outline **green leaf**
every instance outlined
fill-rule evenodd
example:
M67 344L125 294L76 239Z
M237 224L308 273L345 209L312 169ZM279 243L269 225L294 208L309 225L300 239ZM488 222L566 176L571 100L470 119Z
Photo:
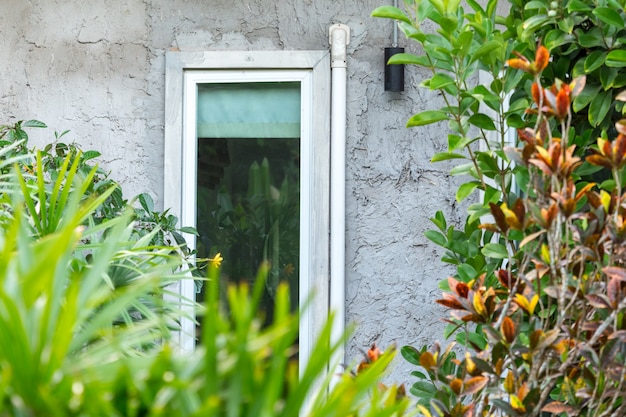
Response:
M445 247L447 242L447 241L444 235L436 231L432 230L429 230L424 233L425 237L431 241L439 246Z
M36 120L28 120L24 122L23 122L21 126L24 127L41 128L45 128L47 127L46 124L40 121Z
M154 208L154 204L153 200L150 195L146 193L143 193L138 196L138 199L142 207L146 212L151 213L153 212Z
M416 114L410 118L405 127L423 126L445 120L448 120L448 116L445 112L429 110Z
M600 79L603 89L607 90L613 87L614 83L616 79L619 74L619 70L616 68L610 68L605 66L600 69Z
M558 29L553 29L546 34L543 41L544 46L550 50L551 50L566 43L568 40L568 33L562 30Z
M408 23L412 23L411 19L400 9L396 7L390 6L382 6L377 8L372 12L371 16L376 17L383 18L394 19Z
M481 45L471 56L470 63L480 59L489 54L493 54L495 50L502 48L502 43L494 40L490 40Z
M431 158L431 162L437 162L454 159L466 159L466 156L457 153L451 152L441 152L436 154Z
M478 113L469 117L469 123L475 126L485 130L496 130L495 124L491 118L484 114Z
M467 283L468 282L475 278L478 274L478 273L475 268L471 265L466 263L462 263L462 264L458 266L457 271L459 276L463 281Z
M453 175L469 174L475 168L474 164L470 162L470 163L459 165L455 167L450 170L450 174Z
M606 58L606 65L610 67L626 67L626 50L614 50L609 52Z
M495 243L488 243L482 248L481 253L486 256L497 259L504 259L508 258L508 252L505 246L501 244Z
M86 161L101 156L101 153L97 151L93 150L88 150L90 151L85 151L82 155L83 160Z
M581 93L574 99L573 106L573 111L578 112L584 108L590 103L600 90L600 85L587 84Z
M586 32L582 32L578 30L575 31L578 35L578 40L580 45L586 48L599 47L604 47L604 43L602 31L597 27L595 27L590 30Z
M461 202L469 196L480 184L478 181L471 181L473 182L468 182L461 185L458 189L456 194L456 198L457 202Z
M596 7L592 13L605 23L618 28L621 29L624 27L624 21L619 13L615 10L611 8L605 7Z
M592 10L590 6L587 2L580 0L571 0L568 4L568 10L570 13L573 12L587 12Z
M196 235L198 235L196 228L187 226L185 227L181 227L179 230L180 232L185 233Z
M434 75L431 79L429 84L430 88L434 90L443 88L450 85L454 85L455 84L455 80L453 78L446 74L439 73L439 74Z
M609 110L612 103L612 96L611 92L601 92L592 99L589 109L588 119L590 124L595 127L599 125L605 117Z
M522 25L522 29L525 31L532 32L539 27L545 24L550 20L545 14L539 14L541 15L536 15L526 19Z
M592 72L598 68L604 65L607 53L608 52L596 50L591 53L585 58L584 65L584 69L587 74Z
M526 124L526 123L519 114L515 113L511 114L509 114L506 118L506 122L509 127L516 128L523 128Z
M415 348L411 346L403 346L401 349L401 354L405 360L406 360L410 363L417 366L420 366L420 360L421 353Z
M399 53L399 54L392 55L388 61L389 64L398 64L417 65L426 67L430 68L432 65L426 56L417 56L413 54L407 53Z
M548 6L544 2L536 0L533 0L525 4L524 9L525 10L542 10L540 9L546 10Z

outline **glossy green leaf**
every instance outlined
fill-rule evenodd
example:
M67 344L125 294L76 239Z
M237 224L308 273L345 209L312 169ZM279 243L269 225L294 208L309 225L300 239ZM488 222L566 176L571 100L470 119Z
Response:
M489 54L495 54L495 51L502 47L502 42L491 40L486 42L479 47L474 52L471 57L470 62L475 62L473 61L479 60Z
M374 17L394 19L408 23L412 23L410 18L406 14L405 12L398 8L393 6L380 6L373 11L371 15Z
M604 119L608 112L612 103L612 96L611 92L601 92L595 96L591 102L589 109L588 119L590 124L595 127L599 125L602 120Z
M577 30L576 32L578 35L578 41L580 45L586 48L601 47L605 47L604 42L602 31L597 27L595 27L590 30L585 32Z
M619 69L614 67L605 67L600 68L600 79L603 89L607 90L613 87L616 79L619 74Z
M101 153L97 151L91 150L87 151L85 151L82 155L83 160L85 161L96 158L102 155L101 154Z
M537 0L533 0L531 1L530 1L524 5L524 10L542 10L540 9L546 10L548 5L544 2Z
M451 169L450 173L451 175L455 175L468 174L475 170L475 167L473 163L465 163L467 164L458 165Z
M149 194L145 193L143 193L138 196L138 199L142 207L146 212L151 213L154 209L154 203L152 198Z
M626 50L614 50L609 52L606 58L606 65L610 67L626 67Z
M466 156L457 153L451 152L441 152L436 154L431 158L431 162L437 162L454 159L466 159Z
M434 123L445 120L449 118L447 114L443 112L439 111L429 110L416 114L410 118L406 125L408 127L422 126Z
M420 366L420 360L421 353L415 348L411 346L403 346L400 351L403 358L413 365Z
M624 27L624 21L619 13L615 10L611 8L607 7L598 7L594 9L592 13L605 23L618 28L621 29Z
M471 115L469 119L469 123L481 129L488 130L496 130L496 128L492 118L486 115L481 113Z
M408 53L400 53L392 56L388 61L389 64L400 64L417 65L431 68L431 63L426 56L418 56Z
M487 243L481 251L482 254L488 257L499 259L504 259L508 258L509 254L504 245L497 243Z
M585 1L581 0L570 0L567 7L569 12L584 12L591 11L592 9L589 3Z
M471 195L471 193L481 184L477 181L473 181L471 182L467 182L462 184L458 189L456 194L456 198L457 202L461 202Z
M447 242L446 238L440 233L436 231L432 230L429 230L424 233L425 237L434 243L440 246L445 247Z
M531 17L525 20L522 26L522 29L527 32L533 32L539 27L547 23L550 19L544 14L540 14Z
M581 93L574 99L573 106L573 111L578 112L588 105L590 103L600 90L601 86L597 85L587 84Z
M455 80L447 74L439 73L431 78L430 82L429 87L434 90L443 88L455 84Z
M604 65L607 53L608 52L602 51L597 50L592 52L585 58L584 63L584 70L587 74L592 72L598 68Z
M571 40L571 37L566 30L559 29L555 29L548 32L545 36L543 40L543 44L549 50L553 50L553 49L566 43Z
M25 128L25 127L38 128L46 128L47 126L46 124L40 121L36 120L27 120L22 123L21 126Z

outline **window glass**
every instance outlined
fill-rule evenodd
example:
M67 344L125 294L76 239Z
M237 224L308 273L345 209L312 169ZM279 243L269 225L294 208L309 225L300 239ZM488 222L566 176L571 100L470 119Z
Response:
M268 83L215 83L198 85L197 144L197 193L196 222L198 234L196 245L199 257L208 257L220 252L224 260L221 269L221 287L223 291L229 283L245 281L252 282L261 263L267 261L271 266L262 301L266 319L270 321L276 287L280 281L287 281L290 287L292 307L297 310L299 295L300 189L300 82ZM202 300L204 292L200 289L197 299Z

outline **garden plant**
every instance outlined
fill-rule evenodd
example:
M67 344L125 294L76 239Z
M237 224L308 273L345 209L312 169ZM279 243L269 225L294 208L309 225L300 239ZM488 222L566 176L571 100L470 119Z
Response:
M96 153L80 151L79 146L60 144L58 134L55 143L40 151L28 149L26 128L44 128L42 122L30 121L0 126L0 330L0 416L298 416L410 416L409 402L399 387L378 385L394 354L393 348L384 353L372 348L357 370L338 375L328 374L329 360L344 340L331 340L332 320L322 326L310 358L301 375L297 359L298 313L290 308L289 291L285 283L277 285L271 321L265 321L259 306L270 267L263 263L254 282L218 290L220 255L209 258L205 305L199 306L181 298L167 286L191 278L189 269L195 267L176 233L190 229L178 229L173 215L154 211L148 195L140 196L138 209L122 199L120 187L91 162ZM203 317L202 344L193 352L181 352L171 340L181 318L191 308ZM227 292L225 303L218 293Z
M420 44L422 55L398 54L390 62L419 65L432 73L421 85L439 93L443 106L419 113L408 119L408 127L447 121L450 128L447 151L433 156L433 161L463 161L451 168L451 175L466 175L455 196L459 202L472 197L464 227L450 225L440 211L431 219L436 227L425 236L446 250L441 260L454 266L454 275L441 281L442 297L435 301L450 310L445 336L456 340L443 349L438 343L420 348L405 346L401 354L418 368L414 373L418 380L409 391L419 399L419 411L426 416L537 416L541 415L626 416L626 310L625 213L626 122L623 118L625 95L626 39L624 3L613 1L515 1L500 6L509 10L508 16L499 16L497 0L484 3L436 0L405 1L403 9L387 6L376 9L373 16L396 19L407 38Z

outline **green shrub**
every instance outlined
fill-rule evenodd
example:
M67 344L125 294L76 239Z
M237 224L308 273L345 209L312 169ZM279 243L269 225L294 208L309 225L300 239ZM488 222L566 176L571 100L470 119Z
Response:
M30 121L0 128L0 139L5 138L0 155L0 416L184 416L207 415L230 416L410 416L408 400L400 388L379 386L380 379L394 355L393 348L383 355L376 349L358 370L340 375L329 375L330 359L345 340L331 341L331 320L322 327L304 371L299 375L297 356L299 316L290 309L288 288L284 284L278 285L271 323L265 324L258 309L269 267L263 265L254 284L227 288L227 305L217 296L219 255L210 262L206 304L201 308L168 292L167 285L187 277L188 255L179 246L157 245L175 230L160 226L176 226L165 214L154 214L146 199L140 201L143 211L156 215L154 223L145 228L145 217L115 196L119 188L87 162L93 154L80 153L75 146L54 145L32 155L25 147L26 127L43 127L42 123ZM179 306L195 308L203 318L203 344L191 353L180 352L169 341L172 330L182 315Z
M421 368L413 374L419 379L410 390L419 400L421 414L428 416L536 416L541 414L595 416L625 415L626 338L624 293L626 277L624 257L624 193L626 142L623 83L619 68L626 65L623 48L625 15L623 5L609 1L577 2L514 1L508 17L496 16L497 0L488 1L486 7L469 0L466 12L459 1L407 0L405 10L384 6L374 11L375 16L397 19L406 36L422 45L423 56L407 54L394 57L391 62L422 65L433 73L421 85L441 93L446 105L414 115L407 126L419 126L444 121L449 122L448 151L435 155L432 161L464 159L468 162L453 168L451 173L469 176L456 193L459 202L481 189L478 202L470 205L464 231L449 226L440 212L431 219L438 229L428 232L426 237L447 250L442 260L455 266L454 276L442 281L443 296L436 302L450 309L446 333L463 346L464 356L458 358L451 346L443 350L438 345L401 349L405 359ZM492 81L485 85L472 84L478 70L488 73ZM428 34L421 29L425 19L435 24L437 34ZM517 129L517 143L506 143L507 131Z

